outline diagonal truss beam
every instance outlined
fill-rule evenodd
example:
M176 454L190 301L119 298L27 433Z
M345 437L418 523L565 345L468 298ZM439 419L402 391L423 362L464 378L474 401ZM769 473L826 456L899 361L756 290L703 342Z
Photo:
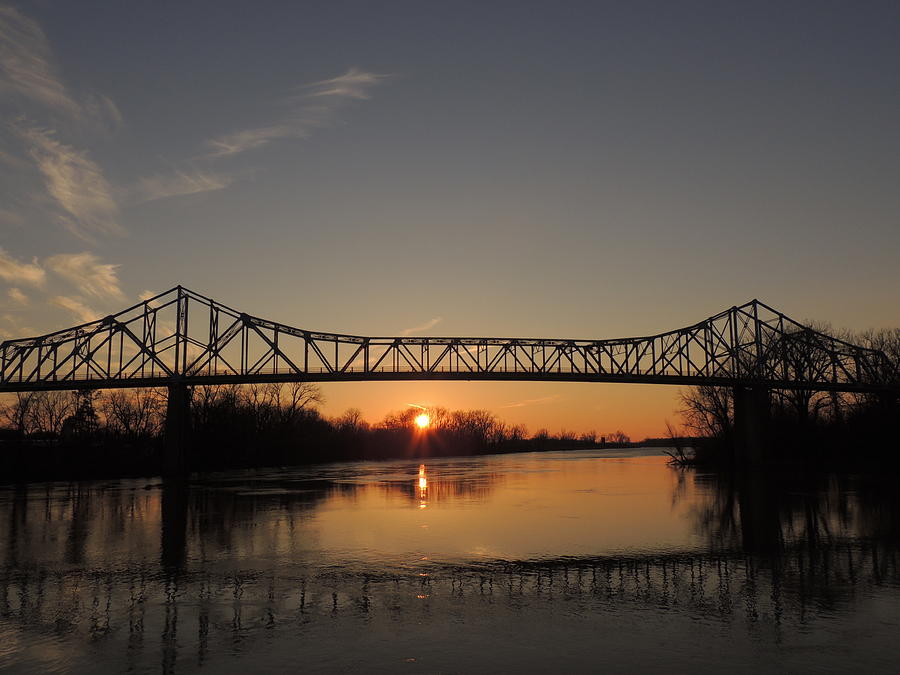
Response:
M0 391L155 386L178 380L189 383L417 379L550 380L766 386L770 388L895 393L900 391L900 373L882 352L864 348L809 328L757 300L727 310L689 327L650 336L601 340L453 337L372 337L308 331L245 314L180 286L101 320L40 336L0 343Z

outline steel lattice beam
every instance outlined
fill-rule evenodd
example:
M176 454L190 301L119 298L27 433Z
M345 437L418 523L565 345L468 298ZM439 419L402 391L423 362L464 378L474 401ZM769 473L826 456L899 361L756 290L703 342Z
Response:
M59 389L162 386L176 382L194 384L307 381L406 380L424 379L625 382L686 385L761 386L773 389L897 393L900 377L883 353L858 346L805 327L757 300L732 308L689 327L645 337L597 340L450 337L369 337L302 330L242 313L180 286L103 319L42 336L6 341L0 345L0 392Z

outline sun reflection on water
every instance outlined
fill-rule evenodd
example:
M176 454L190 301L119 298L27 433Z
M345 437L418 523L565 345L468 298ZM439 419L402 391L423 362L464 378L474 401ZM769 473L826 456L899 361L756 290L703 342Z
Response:
M419 467L417 492L419 499L419 508L422 509L427 507L427 492L428 484L427 484L426 467L422 463Z

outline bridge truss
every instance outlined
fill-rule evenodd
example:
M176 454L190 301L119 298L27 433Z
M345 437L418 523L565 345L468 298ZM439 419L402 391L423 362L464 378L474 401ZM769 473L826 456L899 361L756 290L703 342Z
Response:
M535 380L737 386L853 392L897 392L899 378L885 355L810 329L756 300L727 310L691 326L651 336L602 340L439 337L368 337L303 330L242 313L180 286L117 313L79 326L36 337L4 341L0 347L0 392L60 389L88 389L265 382L442 379L449 380Z

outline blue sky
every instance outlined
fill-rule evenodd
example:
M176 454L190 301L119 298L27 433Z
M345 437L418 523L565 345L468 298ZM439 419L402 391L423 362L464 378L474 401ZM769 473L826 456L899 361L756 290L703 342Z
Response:
M366 334L396 333L600 337L650 333L685 325L755 296L795 317L858 329L900 325L900 190L900 6L895 3L656 3L57 2L0 4L0 333L8 337L51 330L116 309L180 283L245 311L303 327ZM591 428L623 419L648 433L673 407L673 390L526 385L369 386L330 388L328 409L359 405L371 418L410 399L492 409L527 400L543 403L507 408L531 426Z

